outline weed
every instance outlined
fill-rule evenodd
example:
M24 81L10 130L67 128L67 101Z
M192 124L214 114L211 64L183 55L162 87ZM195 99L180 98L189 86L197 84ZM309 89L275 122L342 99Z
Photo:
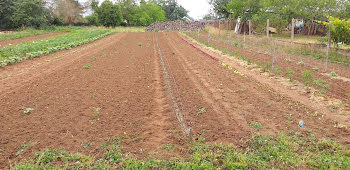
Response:
M35 110L32 108L26 108L26 111L25 109L24 114L28 114L27 115L31 113L31 112Z
M93 107L93 114L95 119L97 119L99 116L99 111L102 109L97 107L98 108L94 107Z
M324 94L326 91L326 89L330 89L330 85L328 84L326 84L322 81L324 80L318 79L320 80L314 80L314 84L318 86L320 88L318 89L320 93Z
M263 72L269 72L271 69L271 63L270 62L266 62L264 65Z
M16 156L20 155L24 153L26 148L32 146L36 145L38 143L36 142L29 141L29 143L21 145L19 148L19 149L21 149L16 152Z
M245 60L245 58L244 54L239 54L239 56L241 60Z
M319 72L319 68L317 67L316 67L312 68L312 69L317 72L318 70Z
M86 69L90 69L90 64L88 64L83 67Z
M239 46L239 42L237 40L234 44L235 47L238 47Z
M282 72L278 66L274 66L272 70L273 73L278 76L281 76Z
M298 61L296 64L300 66L303 66L304 64L304 62L302 61Z
M92 142L85 144L80 144L85 148L87 148L94 145L96 143L93 142Z
M258 130L263 129L263 125L259 123L256 122L256 123L250 125L250 127L251 127L257 131L260 131Z
M251 65L251 61L250 57L247 61L247 64L250 65Z
M309 70L305 70L305 71L301 73L302 78L303 82L303 84L308 86L312 85L313 79L312 72Z
M166 144L162 146L161 145L161 149L165 149L169 151L169 152L174 150L175 148L175 146L171 144Z
M202 115L200 114L206 113L206 108L202 107L202 109L201 107L197 113L197 115Z
M228 49L227 48L222 51L224 55L225 54L228 54Z
M267 101L267 105L268 107L272 106L274 102L272 101Z
M289 63L292 61L291 58L286 58L285 61Z
M330 76L333 77L337 77L337 75L334 71L330 73Z
M142 47L142 43L138 43L138 46L141 47Z
M292 82L294 81L293 77L294 71L290 69L286 69L285 76L286 74L289 78L289 81Z
M177 53L173 52L171 53L174 55Z
M315 56L316 59L322 59L322 55L319 53L318 52Z
M96 57L95 56L91 59L94 61L96 61Z

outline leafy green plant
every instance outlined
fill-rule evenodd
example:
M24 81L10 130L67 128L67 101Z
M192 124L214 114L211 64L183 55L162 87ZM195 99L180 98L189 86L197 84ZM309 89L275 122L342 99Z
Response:
M301 73L302 81L303 79L303 84L308 86L312 85L313 79L312 72L309 70L305 70L305 71Z
M330 74L331 77L337 77L337 75L333 70Z
M95 61L96 61L96 57L93 57L92 60Z
M294 81L293 75L294 73L294 71L290 69L286 69L285 75L289 77L289 81L292 82Z
M25 109L24 114L28 114L27 115L31 113L31 112L35 110L32 108L26 108L26 111Z
M263 72L269 72L271 69L271 63L270 62L266 62L264 65Z
M278 66L274 66L272 69L272 71L275 75L280 76L281 76L282 72Z
M292 61L291 58L286 58L285 61L289 63Z
M251 65L251 62L252 64L250 57L247 61L247 64L250 65Z
M138 43L138 46L141 47L142 47L142 43Z
M161 149L165 149L169 151L173 151L175 148L175 146L171 144L166 144L162 146Z
M330 89L330 85L328 84L326 84L322 81L324 80L318 79L319 80L314 80L314 84L318 86L320 88L318 89L320 93L324 94L326 91L326 89Z
M315 71L319 71L319 68L317 67L311 68Z
M224 55L225 54L228 54L228 49L227 48L222 51Z
M83 67L86 69L90 69L90 64L88 64Z
M239 42L237 40L234 44L235 47L238 47L239 46Z

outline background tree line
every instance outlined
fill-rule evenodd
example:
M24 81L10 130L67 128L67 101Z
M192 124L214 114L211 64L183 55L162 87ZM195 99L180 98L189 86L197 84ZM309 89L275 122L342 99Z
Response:
M206 16L209 18L213 16L216 18L232 18L237 19L239 16L243 21L251 20L257 24L261 23L261 27L266 26L266 20L269 19L271 25L276 28L280 33L292 20L292 18L299 19L304 19L306 27L310 28L309 32L314 32L317 27L318 21L328 21L329 17L330 16L342 19L350 19L350 0L278 0L209 0L211 5L213 6L213 14Z
M0 0L0 29L12 29L22 27L41 27L51 25L71 25L122 26L147 26L156 21L177 20L185 20L188 12L174 0L150 0L146 2L145 0L114 0L115 2L108 0L106 0L101 3L96 0L91 0L85 3L81 3L77 0ZM84 13L91 13L91 15L84 17Z

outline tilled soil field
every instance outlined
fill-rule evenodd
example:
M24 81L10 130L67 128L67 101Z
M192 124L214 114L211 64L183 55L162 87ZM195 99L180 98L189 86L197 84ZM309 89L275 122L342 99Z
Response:
M91 43L69 50L62 51L0 69L0 170L26 158L32 156L34 152L47 148L63 149L69 152L79 152L91 155L102 155L99 147L107 137L122 137L122 146L131 156L142 159L149 156L167 159L173 157L186 157L189 141L204 137L208 142L227 143L243 148L245 143L255 133L254 126L260 124L264 126L258 133L273 135L285 131L309 131L321 138L330 138L349 145L350 133L345 129L334 127L333 120L312 114L314 110L291 98L286 97L272 90L266 85L246 76L242 76L224 67L217 61L190 45L179 33L171 32L167 33L117 33ZM176 146L174 152L166 152L160 147L169 144ZM308 123L302 130L298 126L299 119ZM27 114L23 113L29 108L35 109ZM182 113L183 119L179 119L178 113ZM188 129L183 129L183 125L191 129L188 134Z
M0 47L8 45L14 45L18 44L22 42L28 42L36 40L44 39L50 37L56 36L64 34L65 33L46 33L48 34L44 34L35 36L26 37L17 39L10 40L6 40L0 41Z

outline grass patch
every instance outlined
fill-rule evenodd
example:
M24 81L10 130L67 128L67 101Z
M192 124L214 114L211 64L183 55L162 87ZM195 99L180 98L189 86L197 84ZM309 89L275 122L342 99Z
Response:
M315 136L309 133L292 132L285 134L280 134L276 136L255 135L247 142L245 149L238 149L230 145L209 143L202 136L190 144L190 148L187 151L190 157L184 158L174 158L166 160L150 158L143 160L136 159L125 153L121 148L121 142L120 138L107 138L101 146L102 156L98 157L88 156L78 153L71 154L62 150L46 149L40 152L34 154L34 158L24 161L13 166L16 169L350 169L350 150L333 141L327 140L317 140ZM173 145L168 144L162 146L161 149L174 149Z

